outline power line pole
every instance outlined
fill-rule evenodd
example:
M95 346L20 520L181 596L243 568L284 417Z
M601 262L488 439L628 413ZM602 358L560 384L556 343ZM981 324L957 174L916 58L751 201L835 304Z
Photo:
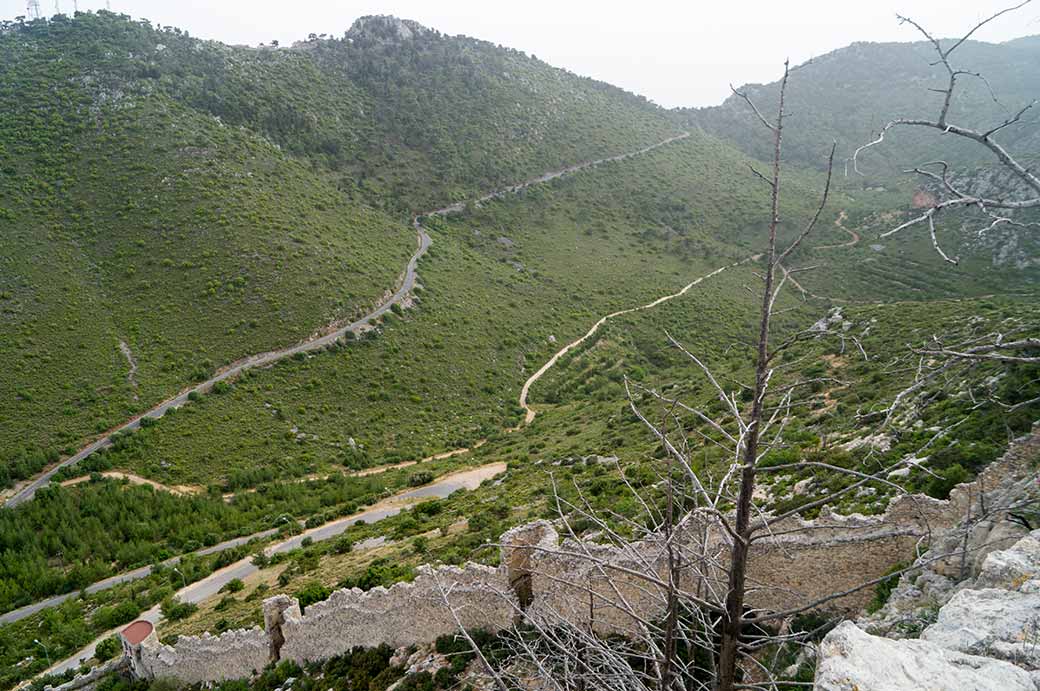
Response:
M39 19L41 16L40 8L39 4L39 0L28 0L27 5L27 15L28 19L33 20Z

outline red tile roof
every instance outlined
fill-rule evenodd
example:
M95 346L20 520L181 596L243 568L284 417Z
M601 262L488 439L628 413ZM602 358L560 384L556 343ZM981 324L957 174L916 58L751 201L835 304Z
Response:
M132 623L120 632L122 636L130 645L136 645L143 641L153 630L153 626L150 622L143 620L139 620Z

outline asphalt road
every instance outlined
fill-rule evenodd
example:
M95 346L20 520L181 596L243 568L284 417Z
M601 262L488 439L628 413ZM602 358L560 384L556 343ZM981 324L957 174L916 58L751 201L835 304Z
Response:
M69 599L77 597L82 591L78 590L49 598L5 613L0 616L0 625L16 622L45 609L59 605ZM93 594L120 584L144 578L152 574L152 566L148 565L101 580L84 588L87 593ZM198 550L194 554L202 556L224 551L246 544L251 540L268 538L276 534L278 529L269 529L250 535L232 539ZM162 562L162 566L172 566L178 564L184 556L177 556Z
M451 474L433 483L403 492L365 511L329 522L267 547L264 551L268 555L288 552L301 547L304 539L309 537L314 542L324 541L339 535L358 522L374 523L398 514L407 507L425 499L444 498L461 489L474 490L485 480L504 473L508 467L505 463L495 463ZM258 570L248 557L225 567L194 583L188 585L175 593L176 600L187 603L199 603L219 593L221 588L235 578L244 579ZM97 643L126 627L126 624L104 634L73 656L54 665L40 674L61 674L93 656ZM156 627L162 618L160 607L156 606L140 615L138 619L148 620ZM265 532L240 539L245 541L274 531ZM217 551L218 546L214 546L210 551Z

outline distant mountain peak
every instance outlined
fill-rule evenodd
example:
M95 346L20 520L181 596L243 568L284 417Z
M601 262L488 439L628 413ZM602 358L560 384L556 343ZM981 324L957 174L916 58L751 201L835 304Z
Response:
M428 28L412 20L403 19L390 15L369 15L357 19L346 33L346 37L351 39L366 38L384 41L392 40L401 41L408 41L419 35L430 32Z

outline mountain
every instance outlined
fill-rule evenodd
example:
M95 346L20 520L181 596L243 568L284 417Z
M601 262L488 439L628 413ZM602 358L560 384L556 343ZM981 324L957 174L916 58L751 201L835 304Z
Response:
M426 210L580 161L610 156L655 143L679 132L669 115L640 97L551 67L531 56L473 39L448 36L389 16L360 19L341 39L313 38L289 48L236 48L104 11L0 25L0 237L0 361L4 362L0 417L6 421L0 437L0 485L33 473L45 463L236 358L296 342L333 322L355 316L393 287L416 243L406 213Z
M770 211L770 190L748 170L769 154L752 118L733 99L715 109L674 112L515 51L391 17L362 17L340 37L314 36L291 46L235 47L101 11L0 28L0 391L0 485L33 475L41 485L32 500L0 510L0 631L0 689L14 685L158 605L162 638L262 624L262 599L287 593L313 604L341 585L370 588L413 577L420 563L498 562L498 537L511 526L588 505L618 529L639 525L651 509L630 488L658 502L666 451L632 406L676 422L703 470L722 478L735 467L710 428L669 402L675 396L716 417L751 402L762 246ZM783 417L762 506L766 511L831 510L881 515L890 497L908 490L939 498L982 469L1036 420L1040 388L1034 364L987 362L951 371L915 393L912 408L879 437L870 422L925 366L906 348L945 334L951 346L994 332L1036 334L1035 256L999 234L950 233L965 261L953 268L937 258L925 231L882 242L875 235L913 215L911 190L891 175L902 157L924 155L933 142L911 137L864 159L865 180L838 178L814 234L786 259L776 296L774 393L800 392L774 410ZM795 70L779 237L791 240L813 216L824 183L818 163L828 138L841 136L845 153L893 110L915 108L930 81L922 46L857 44ZM112 445L41 479L41 467L243 357L287 347L373 310L382 313L350 337L249 369L112 439ZM996 46L969 43L962 54L995 74L991 83L1015 100L1035 92L1035 38ZM205 596L196 612L184 589L250 556L260 574ZM956 112L971 123L996 116L992 101L971 91ZM342 536L322 528L271 554L262 542L347 518ZM682 343L716 373L725 401L668 337ZM856 491L861 474L899 465L877 493ZM842 477L781 468L801 459L851 471ZM1016 146L1036 152L1032 122L1004 135ZM776 85L749 87L765 110ZM136 568L140 579L89 586ZM412 266L417 224L427 252ZM482 484L459 483L458 470L471 470ZM575 534L588 535L598 523L579 519ZM971 167L983 159L952 151Z
M785 134L785 150L790 161L819 170L826 162L826 150L832 140L838 143L836 161L842 162L858 147L872 140L884 124L898 117L936 117L943 96L929 89L945 89L948 79L943 65L936 65L935 47L925 41L909 43L855 43L792 68L787 95L790 118ZM983 76L961 75L951 106L949 120L963 126L986 128L995 127L1040 95L1040 35L997 44L967 41L950 56L954 66ZM992 163L991 156L980 147L963 145L932 131L904 131L890 133L884 144L864 153L860 167L870 181L887 180L906 168L939 158L972 166ZM764 159L772 153L767 131L754 118L744 100L733 94L719 106L681 111L687 121L730 142L753 157ZM1011 150L1035 157L1040 148L1039 112L1032 111L1020 123L1001 132L996 138ZM739 87L762 108L770 111L778 90L778 82Z

